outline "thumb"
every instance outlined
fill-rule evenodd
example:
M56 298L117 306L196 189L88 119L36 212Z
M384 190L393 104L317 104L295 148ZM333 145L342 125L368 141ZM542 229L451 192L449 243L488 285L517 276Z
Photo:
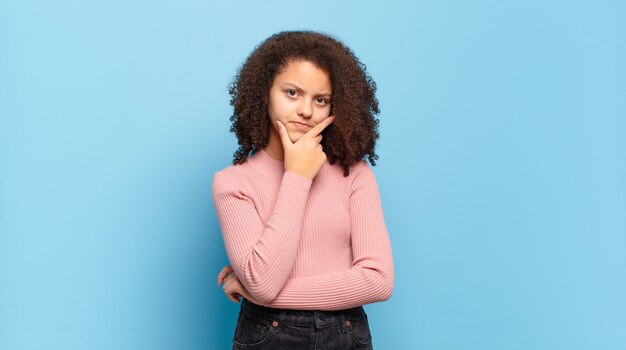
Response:
M290 146L293 145L289 137L288 132L284 125L283 125L281 121L276 121L276 123L278 131L283 147L285 148Z

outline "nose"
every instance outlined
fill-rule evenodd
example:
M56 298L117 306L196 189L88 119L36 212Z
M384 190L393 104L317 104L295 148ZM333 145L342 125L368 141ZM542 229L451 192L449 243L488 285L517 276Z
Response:
M298 115L302 117L307 118L311 117L313 112L312 111L311 102L307 101L307 99L303 99L298 107L298 112L297 110Z

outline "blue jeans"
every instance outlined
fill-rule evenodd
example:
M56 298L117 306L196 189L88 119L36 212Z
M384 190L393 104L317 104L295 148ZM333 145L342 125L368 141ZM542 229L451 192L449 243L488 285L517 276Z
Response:
M317 311L278 309L259 306L243 298L233 341L233 349L290 349L372 349L372 339L366 314L362 306L338 311Z

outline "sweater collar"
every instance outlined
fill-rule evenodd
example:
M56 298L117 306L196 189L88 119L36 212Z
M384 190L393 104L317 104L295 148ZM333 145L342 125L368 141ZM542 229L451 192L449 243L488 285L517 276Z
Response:
M274 159L270 156L261 148L252 155L248 160L253 167L260 172L273 177L278 178L282 178L284 171L284 161Z

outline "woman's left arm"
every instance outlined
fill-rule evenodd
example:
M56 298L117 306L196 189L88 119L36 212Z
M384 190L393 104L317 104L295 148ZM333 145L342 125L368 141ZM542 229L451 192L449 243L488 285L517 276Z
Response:
M364 161L353 168L357 172L352 187L350 202L351 226L352 230L351 234L353 257L352 267L347 270L312 276L289 279L275 299L266 305L267 307L308 310L338 310L386 300L390 298L393 290L394 280L394 270L391 246L383 214L382 205L375 176L372 170Z

